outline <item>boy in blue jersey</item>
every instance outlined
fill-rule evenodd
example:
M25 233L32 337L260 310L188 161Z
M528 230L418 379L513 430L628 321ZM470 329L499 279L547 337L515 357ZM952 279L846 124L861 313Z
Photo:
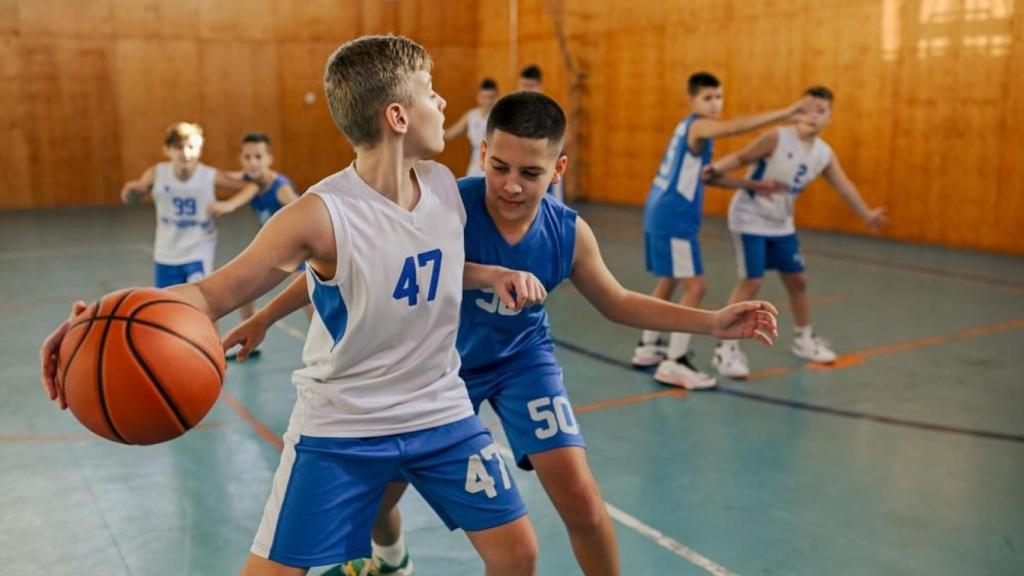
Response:
M867 205L820 134L830 122L834 97L828 87L816 86L804 91L813 103L791 126L782 126L764 133L740 151L714 162L705 169L705 177L721 179L722 174L751 164L750 178L758 181L771 179L786 183L778 193L760 194L742 187L734 193L728 212L728 226L732 234L740 279L732 290L730 303L754 298L761 288L766 270L776 269L788 294L795 325L791 351L797 357L814 362L831 363L837 358L828 341L815 334L811 327L804 261L795 227L794 204L803 189L822 174L873 231L885 224L885 208L872 208ZM726 340L716 347L712 363L722 377L744 378L749 375L749 363L738 342Z
M302 367L291 375L297 393L280 460L258 530L241 573L245 576L303 576L312 566L331 565L370 554L371 529L389 481L397 475L413 483L451 528L463 528L491 576L534 576L538 544L524 504L490 434L477 417L458 371L460 363L456 347L458 314L464 288L489 286L506 296L507 284L516 284L517 300L510 308L530 304L540 292L524 274L492 269L465 271L462 226L466 217L454 177L443 165L427 160L443 150L444 99L432 89L430 56L421 46L402 36L365 36L345 43L328 59L323 83L333 121L355 150L355 162L323 180L269 221L241 254L196 284L177 285L169 290L214 321L266 293L303 263L318 313L307 335ZM40 349L41 381L50 399L67 408L63 376L57 372L58 352L72 320L68 319L47 337ZM114 312L139 305L130 289L113 304ZM72 318L86 309L84 302L74 303ZM479 482L467 483L469 473Z
M272 168L274 157L270 137L263 132L249 132L242 137L239 158L242 170L231 173L232 177L258 185L258 190L249 202L261 227L276 213L285 206L297 200L298 196L290 179ZM239 308L239 314L243 321L252 316L255 310L254 302L249 302ZM235 356L240 347L226 350L226 355L230 358ZM312 317L312 307L308 305L305 310L308 319ZM255 355L261 351L255 348L250 354ZM299 265L298 272L304 270L304 265Z
M717 120L723 105L723 90L717 78L705 71L691 75L687 83L691 113L677 125L646 201L644 216L644 233L647 270L659 279L651 294L657 299L670 300L681 278L684 285L681 305L698 307L706 291L698 237L702 215L703 195L702 169L711 162L713 141L718 138L743 134L765 125L791 117L808 105L807 98L785 108L730 120ZM645 329L631 359L635 367L658 366L654 378L661 383L693 390L710 388L716 385L715 378L695 368L688 357L690 333L673 332L666 347L662 332ZM750 183L754 189L771 190L776 184L772 182Z
M640 328L734 334L736 338L755 338L770 345L775 331L775 309L766 302L746 302L712 312L683 307L624 289L606 268L591 227L572 210L545 193L548 184L561 179L569 162L562 150L566 119L556 102L539 93L516 92L501 98L492 109L483 146L485 177L465 178L458 182L467 216L464 233L467 273L475 266L497 266L530 272L547 293L567 278L607 319ZM544 307L512 309L491 289L474 289L464 292L457 343L462 360L462 375L476 411L486 399L500 417L518 466L534 470L565 523L580 567L586 575L618 575L620 571L613 527L584 453L585 442L570 405ZM391 487L374 530L374 560L370 568L355 563L344 566L341 573L410 574L402 568L409 560L402 541L397 501L405 486L397 483ZM256 344L271 323L303 303L306 292L299 281L250 320L227 335L225 346L244 341L246 348Z

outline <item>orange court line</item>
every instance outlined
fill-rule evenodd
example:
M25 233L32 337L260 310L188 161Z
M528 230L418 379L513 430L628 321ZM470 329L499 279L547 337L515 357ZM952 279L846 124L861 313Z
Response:
M974 337L1024 328L1024 319L1017 319L964 330L949 334L929 336L899 343L856 351L840 356L833 364L809 363L798 365L773 367L753 372L745 379L741 380L749 382L784 375L799 369L818 371L838 370L863 364L867 358L884 355L942 344L954 340L963 341ZM585 404L574 408L575 412L579 414L643 402L662 397L685 397L685 391L674 389L665 391L628 396Z
M683 389L672 389L662 391L632 396L623 397L589 403L574 409L574 413L583 413L647 401L655 398L670 397L682 398L687 395L687 391Z
M221 395L221 399L233 410L247 422L263 438L279 452L283 450L283 440L277 435L276 435L241 403L233 394L226 390L222 390Z

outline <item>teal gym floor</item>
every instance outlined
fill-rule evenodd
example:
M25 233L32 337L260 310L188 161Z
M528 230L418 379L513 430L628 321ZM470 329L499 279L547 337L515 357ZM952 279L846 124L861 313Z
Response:
M724 382L717 391L689 394L666 388L626 365L639 331L607 323L567 283L552 294L548 305L573 404L589 444L589 458L616 522L625 575L1024 575L1024 259L833 234L803 233L816 329L843 354L836 368L822 371L802 364L787 353L792 331L783 290L771 277L764 296L780 305L782 337L774 350L746 345L754 373L747 382ZM230 364L224 395L200 428L164 446L126 447L98 439L45 399L38 378L37 345L77 298L92 300L111 289L151 282L151 209L96 208L0 212L0 573L15 575L230 575L240 567L255 531L279 456L279 440L295 397L288 375L298 364L306 320L299 312L270 333L263 356L243 365ZM402 503L408 542L420 575L480 574L483 568L463 534L447 531L412 491ZM582 213L595 228L609 266L626 286L645 292L653 285L644 270L640 209L582 204ZM579 574L564 530L534 476L516 473L541 539L541 575ZM736 275L732 249L722 221L710 219L701 237L709 284L708 306L722 305ZM243 211L220 223L220 262L235 254L256 230L253 216ZM694 338L698 366L708 369L713 340Z

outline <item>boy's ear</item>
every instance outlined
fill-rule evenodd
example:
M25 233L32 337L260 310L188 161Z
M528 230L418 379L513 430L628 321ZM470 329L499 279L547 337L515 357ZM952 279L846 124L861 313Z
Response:
M563 179L568 167L568 157L565 153L561 153L555 165L554 175L552 179L552 184L556 184Z
M481 142L479 160L481 170L486 171L487 142L486 138Z
M390 129L399 134L406 134L408 131L409 119L406 111L402 105L398 103L390 103L385 109L385 121Z

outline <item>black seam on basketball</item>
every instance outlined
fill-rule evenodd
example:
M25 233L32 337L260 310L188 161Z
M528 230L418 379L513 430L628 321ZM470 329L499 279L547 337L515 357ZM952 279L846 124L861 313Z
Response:
M69 327L68 332L77 326L88 322L89 325L85 328L85 332L75 347L64 366L64 369L60 376L59 385L63 388L66 378L67 373L75 358L79 350L85 341L89 334L93 325L97 319L97 316L102 304L102 296L97 303L91 317Z
M134 344L131 332L132 319L126 321L126 338L129 350L136 361L148 376L152 383L173 413L182 427L183 433L188 431L191 427L177 406L173 401L149 366L138 352Z
M202 353L211 363L218 374L223 378L224 374L219 365L208 355L204 349L189 339L165 328L159 325L145 320L136 319L137 314L147 307L155 304L166 303L182 304L192 309L205 315L202 311L189 303L171 299L162 299L148 302L138 307L132 311L128 318L129 322L138 322L141 324L160 329L168 332L186 341Z
M103 362L106 340L110 330L112 322L109 318L106 325L100 340L97 361L97 384L99 396L99 403L106 421L109 427L116 437L123 443L130 444L116 428L110 415L109 409L106 403L106 397L103 379ZM117 310L125 300L134 290L130 288L112 308L110 318L112 319Z
M158 300L154 300L148 301L138 306L130 312L129 316L133 318L142 310L150 306L163 303L170 303L183 305L191 308L201 313L203 312L196 307L196 306L180 300L174 299L162 299Z
M187 343L201 353L208 361L217 373L223 378L223 374L216 362L203 348L188 338L182 335L177 333L170 329L159 324L145 320L141 320L137 318L123 317L110 317L114 320L123 320L131 323L135 323L159 330L166 333L174 336Z

